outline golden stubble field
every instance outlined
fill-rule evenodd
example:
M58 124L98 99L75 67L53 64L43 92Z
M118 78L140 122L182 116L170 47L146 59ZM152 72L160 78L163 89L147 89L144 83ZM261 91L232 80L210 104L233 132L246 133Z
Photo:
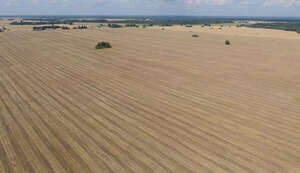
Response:
M29 30L19 30L0 33L0 173L172 173L298 173L300 169L300 40L298 36L290 37L291 33L279 31L281 35L267 36L254 36L237 28L228 33L219 31L185 31L175 28L163 30L155 29L103 29L33 32ZM108 41L113 45L112 49L94 50L97 41ZM225 39L230 39L232 45L224 46ZM198 33L199 38L190 37L194 32ZM248 32L261 32L252 30Z

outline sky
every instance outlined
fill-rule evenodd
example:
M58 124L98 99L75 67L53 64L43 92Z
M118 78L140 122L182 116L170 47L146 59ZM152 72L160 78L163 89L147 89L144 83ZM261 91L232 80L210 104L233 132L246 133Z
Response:
M199 16L291 16L300 17L300 0L0 0L0 15L176 15Z

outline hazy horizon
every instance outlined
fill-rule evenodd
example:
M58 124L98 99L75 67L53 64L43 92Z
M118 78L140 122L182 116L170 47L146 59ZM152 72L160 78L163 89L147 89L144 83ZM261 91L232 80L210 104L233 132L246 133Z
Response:
M246 16L261 17L300 17L300 0L219 0L84 0L35 0L0 0L0 16L15 15L106 15L113 16L111 15L122 16L134 15L149 16L217 16L242 17Z

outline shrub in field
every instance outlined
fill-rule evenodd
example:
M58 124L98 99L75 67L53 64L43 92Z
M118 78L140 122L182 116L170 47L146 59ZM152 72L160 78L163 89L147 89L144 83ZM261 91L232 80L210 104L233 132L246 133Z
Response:
M108 24L108 27L113 28L122 28L122 25L116 24Z
M126 23L125 27L139 27L139 25L131 23L127 24Z
M167 23L163 23L165 24L161 24L160 26L164 26L169 27L167 26L172 26L174 25Z
M225 45L230 45L232 43L228 40L226 40L225 43Z
M186 25L186 27L194 27L191 25Z
M54 29L60 28L60 26L52 25L46 26L48 25L44 26L39 26L33 27L33 31L41 31L51 29L56 30Z
M66 26L62 26L61 29L64 30L70 30L70 28Z
M96 46L95 48L98 49L111 48L112 47L109 42L99 42Z
M5 32L7 29L5 27L1 27L3 28L0 28L0 32Z
M77 26L73 27L73 29L88 29L88 26L86 25L78 25L80 26L75 27Z
M200 37L196 34L193 34L192 37Z

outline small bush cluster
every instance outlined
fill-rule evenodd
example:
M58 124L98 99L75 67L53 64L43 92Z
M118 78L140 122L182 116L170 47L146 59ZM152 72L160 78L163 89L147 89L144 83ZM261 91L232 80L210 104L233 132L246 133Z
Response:
M108 24L108 27L113 28L122 28L122 25L116 24Z
M200 37L196 34L193 34L192 37Z
M112 48L112 47L109 42L99 42L96 46L95 48L98 49L111 48Z
M61 29L64 30L70 30L70 28L66 26L62 26Z
M225 43L225 45L230 45L232 43L228 40L226 40Z
M185 25L185 27L194 27L191 25Z
M88 29L88 26L86 25L80 25L78 26L72 28L74 29Z
M127 24L126 23L125 27L139 27L139 25L131 23Z
M168 27L169 26L174 26L172 24L166 23L167 24L162 24L159 26L164 26Z
M0 27L0 32L4 32L8 29L6 27L2 27L1 29Z
M48 25L50 26L45 26L33 27L33 31L41 31L51 29L56 30L54 29L60 28L60 26L52 25Z

